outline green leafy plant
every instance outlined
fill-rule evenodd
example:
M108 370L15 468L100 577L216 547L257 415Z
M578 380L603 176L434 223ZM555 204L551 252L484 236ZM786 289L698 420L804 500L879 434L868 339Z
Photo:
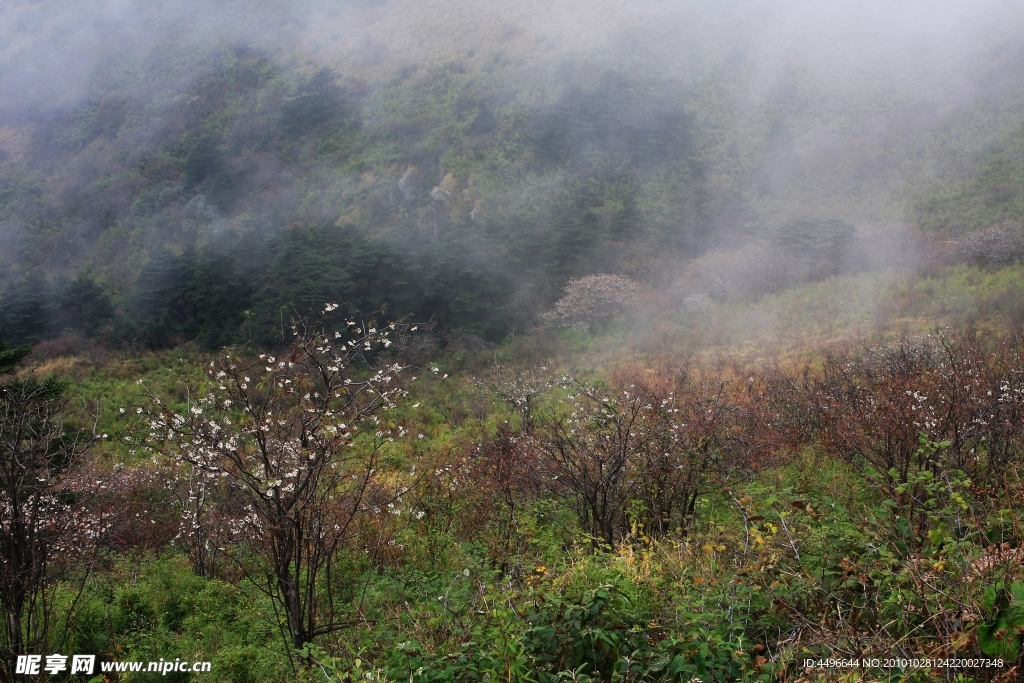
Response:
M1001 658L1012 663L1018 657L1024 637L1024 582L1015 581L1007 585L1002 583L986 587L982 595L981 602L989 613L989 618L977 628L978 645L987 656Z

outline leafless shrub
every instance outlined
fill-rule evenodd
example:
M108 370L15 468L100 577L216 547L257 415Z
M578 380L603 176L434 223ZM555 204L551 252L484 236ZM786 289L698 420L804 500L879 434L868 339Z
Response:
M938 334L919 339L906 338L892 344L870 348L858 355L833 356L826 361L823 374L814 384L808 397L817 408L823 426L822 437L826 447L852 461L867 463L883 477L892 494L916 472L928 470L937 476L963 471L978 485L999 485L1024 448L1024 380L1020 341L1014 338L986 344L972 335L947 336ZM941 449L922 448L922 441L948 444Z
M728 485L761 466L778 444L759 390L728 381L718 374L691 374L680 370L667 375L634 371L619 373L616 391L610 393L568 379L564 384L569 393L565 406L551 410L534 440L539 456L540 479L548 489L572 502L584 530L599 542L609 546L636 530L649 535L685 534L695 516L698 500L713 488Z
M76 336L65 336L54 339L41 341L33 347L29 360L39 361L45 358L54 358L80 355L86 353L96 346L95 342Z
M708 492L710 486L734 480L739 470L745 469L745 458L737 456L742 449L738 448L739 430L734 430L737 414L736 406L731 400L726 383L717 377L696 377L681 373L658 389L645 382L640 389L654 402L656 426L654 436L637 473L637 498L640 503L634 511L635 519L650 536L662 537L670 533L685 533L694 517L698 499Z
M928 341L905 339L893 345L872 349L860 357L831 357L826 360L823 375L813 388L813 401L821 411L824 424L822 439L826 448L854 463L864 462L882 475L891 493L908 480L911 473L928 467L931 455L920 450L920 435L937 429L937 401L930 378L937 361L934 346Z
M527 434L531 434L533 427L537 400L545 392L554 386L546 366L536 367L524 367L512 364L495 363L482 378L474 378L474 383L488 396L494 396L507 405L508 409L519 416L521 428Z
M474 524L489 523L489 531L483 536L488 547L488 555L504 573L510 569L508 564L524 540L519 529L521 511L528 502L535 499L542 489L538 486L536 452L532 439L508 426L500 426L493 435L483 440L472 452L473 505L472 516Z
M390 349L397 358L407 362L416 362L425 360L435 355L439 349L439 345L434 333L436 323L432 320L419 325L403 326L393 333L393 345Z
M478 335L461 329L447 329L443 336L446 348L450 350L460 350L472 352L477 352L486 350L493 347L494 345Z
M568 385L571 414L567 416L552 412L545 423L537 445L542 454L541 465L542 479L550 490L568 500L575 509L583 529L599 544L610 546L629 532L627 509L639 483L638 472L656 437L657 427L651 397L644 393L623 391L617 396L608 396L593 388L572 382Z
M108 526L102 540L105 547L118 552L139 548L158 552L174 542L181 532L181 516L177 503L178 493L173 486L176 476L146 464L123 468L112 478L106 492L99 497L98 504L108 512ZM194 564L198 574L205 576L217 576L210 572L203 572L201 566Z

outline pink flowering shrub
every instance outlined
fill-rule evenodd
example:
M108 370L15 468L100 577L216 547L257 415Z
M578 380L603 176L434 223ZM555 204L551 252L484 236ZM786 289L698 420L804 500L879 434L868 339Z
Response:
M554 308L542 317L544 325L594 332L605 328L612 320L625 314L635 307L639 299L640 287L638 283L625 277L612 274L596 274L570 281L564 291L564 296L556 302Z

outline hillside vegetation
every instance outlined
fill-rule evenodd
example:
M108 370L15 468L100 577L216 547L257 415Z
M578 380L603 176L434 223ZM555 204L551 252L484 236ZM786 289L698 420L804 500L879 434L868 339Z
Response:
M461 34L459 14L391 4L350 8L370 50L388 32L424 32L400 58L395 35L377 58L357 55L340 32L336 50L318 53L323 37L284 21L297 36L286 50L227 8L209 17L208 33L242 22L219 43L204 33L164 31L104 49L67 92L47 97L9 78L0 136L0 241L4 288L0 308L5 337L21 342L72 334L119 346L157 348L194 340L208 348L249 339L271 340L285 310L339 300L356 312L387 305L397 316L409 311L493 339L533 325L570 278L612 271L661 287L673 281L683 262L711 250L766 238L793 220L841 220L853 225L901 220L948 237L1020 217L1024 180L1021 158L1020 53L1012 43L978 47L967 31L947 47L950 55L968 52L970 59L938 78L893 72L872 80L841 51L792 53L755 44L721 54L730 43L726 19L744 15L741 4L705 24L689 25L667 9L648 7L618 33L596 20L579 25L579 39L536 52L537 35L519 11L471 8L505 27L505 36ZM45 2L23 6L7 20L7 61L45 61L41 40L70 29L70 15ZM684 50L637 44L661 24L701 36ZM170 5L143 11L140 20L159 26L182 9ZM126 30L111 16L92 19L104 30Z
M218 487L219 474L197 490L209 465L237 475L244 463L193 460L214 423L242 438L260 418L254 398L283 391L275 401L275 440L291 434L288 380L300 383L317 349L273 358L207 356L193 347L154 354L56 358L36 366L35 374L63 373L95 423L93 473L120 461L81 518L106 527L89 548L89 575L70 567L50 588L54 606L83 589L82 604L61 614L73 621L70 649L95 651L110 659L155 660L167 652L213 661L215 681L374 676L381 680L684 680L816 680L843 672L803 668L805 658L1001 658L1005 664L975 671L958 664L962 680L1012 680L1019 642L992 635L1016 619L998 595L1018 589L1020 339L1011 333L1020 312L999 302L1019 300L1020 265L997 268L960 265L924 277L866 272L787 289L760 301L711 302L698 317L685 308L661 311L655 323L620 320L598 335L578 331L528 336L492 349L465 334L442 352L408 328L395 338L399 351L378 362L408 366L387 383L396 406L337 438L352 454L335 462L366 483L364 504L332 551L330 576L317 581L316 624L332 627L306 644L292 642L276 591L260 592L261 572L272 568L257 526L245 532L244 489ZM949 670L905 664L862 669L864 679L940 680ZM835 291L857 292L857 308L835 306ZM324 489L350 502L356 491L336 484ZM348 503L315 514L351 514ZM351 379L376 381L356 364Z

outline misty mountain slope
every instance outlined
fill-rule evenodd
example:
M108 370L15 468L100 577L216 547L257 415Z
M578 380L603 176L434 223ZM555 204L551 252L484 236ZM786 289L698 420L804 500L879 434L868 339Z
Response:
M925 228L954 233L1020 215L1020 52L1001 4L976 17L953 6L920 26L909 9L890 16L879 6L820 8L736 2L710 13L699 4L636 3L618 6L456 3L391 1L326 4L243 3L198 11L183 2L94 6L20 2L0 21L3 105L0 112L0 203L1 333L19 341L83 331L71 309L85 300L99 312L88 334L153 346L194 339L212 347L255 333L268 339L282 312L336 299L364 311L386 303L396 315L411 310L492 337L530 324L570 277L616 271L657 285L672 281L687 259L766 234L794 219L837 219L852 223L909 218Z
M948 234L956 234L965 230L980 229L1004 220L1020 220L1024 213L1024 122L1018 118L1015 129L1008 132L1000 132L981 152L965 160L959 173L952 173L942 182L935 182L926 187L914 198L910 213L915 221L927 229ZM1013 102L1018 113L1024 105L1024 99Z
M199 315L197 306L184 303L177 292L192 285L159 283L163 298L141 294L159 270L162 278L192 266L145 269L158 253L189 259L188 254L221 254L230 261L270 260L284 228L304 230L334 224L337 235L352 233L377 243L409 274L424 269L408 299L386 287L379 301L443 313L460 301L451 321L486 327L502 301L481 300L488 290L514 293L527 287L539 290L592 269L639 269L643 258L630 256L655 241L680 240L667 232L689 222L692 233L675 247L694 251L702 198L699 191L676 192L645 222L637 206L646 175L666 174L700 189L700 165L693 157L688 117L649 87L645 93L623 77L599 71L553 102L532 107L516 101L494 103L483 83L453 65L413 76L376 91L322 69L307 75L281 70L259 53L237 48L220 55L224 65L172 92L159 81L148 91L117 89L41 122L34 122L32 154L6 161L15 171L6 180L7 239L12 243L9 277L39 266L52 275L86 269L105 282L108 292L122 295L122 311L141 311L152 305L179 309L178 317ZM309 305L319 298L353 298L344 288L279 304ZM350 253L335 252L337 268L347 269ZM511 259L507 269L493 269L494 258ZM463 294L441 283L467 283ZM263 283L262 290L277 291L277 283Z

